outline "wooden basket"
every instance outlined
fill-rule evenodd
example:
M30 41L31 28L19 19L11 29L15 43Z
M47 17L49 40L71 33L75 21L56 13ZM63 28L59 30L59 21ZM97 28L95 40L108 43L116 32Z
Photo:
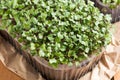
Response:
M102 53L95 57L91 60L89 60L81 62L79 67L75 67L75 66L70 67L65 65L59 65L59 67L58 68L54 68L50 66L49 65L47 61L42 58L38 57L39 56L35 57L31 56L30 54L21 49L21 45L9 35L7 31L3 30L0 30L0 36L7 41L14 47L17 52L24 56L28 62L29 63L36 69L34 70L36 70L41 73L42 76L47 80L78 80L79 78L87 73L92 70L99 61L103 55L103 53Z

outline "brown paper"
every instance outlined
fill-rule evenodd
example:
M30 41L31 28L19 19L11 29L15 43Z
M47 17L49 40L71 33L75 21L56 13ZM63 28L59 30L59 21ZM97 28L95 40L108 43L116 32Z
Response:
M102 58L93 70L85 75L78 80L109 80L113 77L116 72L120 70L120 42L119 43L120 39L120 34L119 36L120 32L120 22L115 24L117 27L114 34L112 38L112 40L111 44L106 47L106 52L105 52L103 57ZM44 80L40 74L41 73L36 72L32 66L26 62L26 60L22 57L24 56L22 56L16 52L15 51L14 49L10 44L0 37L0 59L5 66L12 71L23 78L23 79L28 80Z

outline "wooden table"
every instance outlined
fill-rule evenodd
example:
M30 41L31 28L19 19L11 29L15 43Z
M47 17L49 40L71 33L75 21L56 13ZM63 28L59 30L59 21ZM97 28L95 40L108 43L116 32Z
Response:
M0 62L0 80L25 80L23 79L14 73L9 70L3 65L1 61Z

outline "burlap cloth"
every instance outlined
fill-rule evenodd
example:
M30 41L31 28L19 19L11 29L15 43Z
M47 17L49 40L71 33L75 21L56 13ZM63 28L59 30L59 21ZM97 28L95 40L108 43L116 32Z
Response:
M111 45L110 43L106 48L106 52L105 52L103 57L102 58L92 71L88 73L79 79L80 80L109 80L113 77L115 73L120 70L120 43L119 45L120 39L120 22L117 23L113 25L117 26L115 28L115 32L112 34L114 34L111 41ZM44 80L38 71L37 73L32 66L26 62L26 60L22 57L24 56L22 56L15 51L13 47L0 36L0 59L2 62L7 68L15 73L21 77L26 80Z

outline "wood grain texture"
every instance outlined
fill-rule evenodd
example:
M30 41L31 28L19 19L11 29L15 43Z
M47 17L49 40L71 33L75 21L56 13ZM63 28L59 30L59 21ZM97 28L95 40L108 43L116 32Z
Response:
M3 65L1 61L0 62L0 80L25 80L23 79L14 73L9 70Z

